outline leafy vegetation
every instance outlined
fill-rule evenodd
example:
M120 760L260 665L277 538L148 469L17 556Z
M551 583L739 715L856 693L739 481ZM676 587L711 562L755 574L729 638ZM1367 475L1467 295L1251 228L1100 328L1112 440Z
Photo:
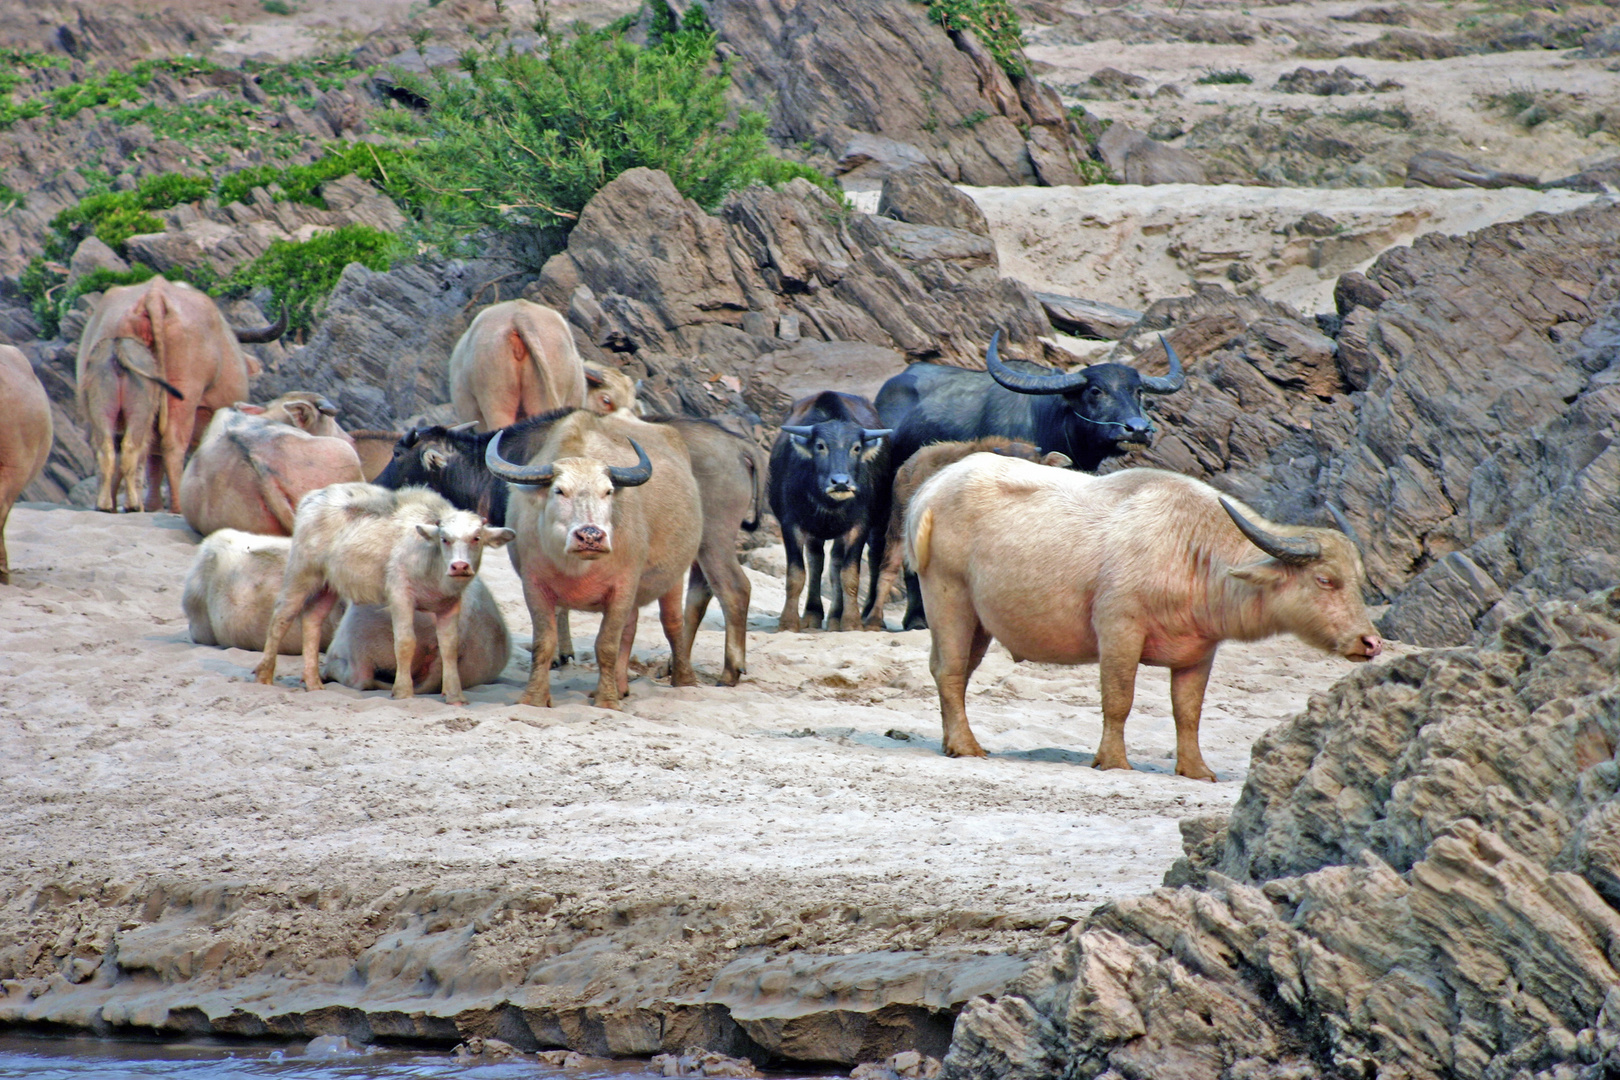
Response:
M1402 107L1397 106L1387 109L1380 109L1369 107L1362 107L1331 114L1332 118L1342 123L1370 123L1393 129L1404 130L1411 128L1414 121L1410 113Z
M31 78L34 71L50 68L65 68L71 65L66 57L37 53L14 49L0 49L0 129L5 129L17 121L40 115L45 107L36 99L16 101L13 92Z
M150 212L203 198L213 187L210 179L174 174L162 174L143 179L134 190L119 192L105 191L91 196L58 214L50 223L55 234L47 244L47 255L58 258L67 257L85 237L93 234L122 255L128 238L139 233L162 231L165 225Z
M1253 83L1253 77L1240 69L1216 70L1210 69L1194 80L1197 85L1245 85Z
M411 81L413 91L430 102L429 133L415 155L402 159L407 181L434 195L430 214L437 228L453 232L482 227L540 230L546 247L559 246L586 203L601 187L626 170L643 166L665 171L682 194L709 208L717 205L729 191L753 182L780 183L801 175L837 194L834 183L810 168L778 159L768 152L765 115L747 109L734 113L726 97L731 84L729 62L713 65L716 40L701 6L694 4L678 24L663 0L654 0L648 47L642 48L627 40L623 21L599 30L577 27L570 36L557 38L544 56L493 47L462 56L462 79L443 71Z
M228 175L220 183L217 194L220 202L246 201L254 187L279 187L279 199L325 208L325 204L318 191L320 185L352 173L373 184L407 209L418 206L424 193L405 179L405 151L363 143L331 145L323 157L310 164L285 167L273 165L254 166Z
M1010 0L926 0L929 16L949 31L972 31L998 64L1009 76L1020 77L1027 73L1022 47L1022 31L1018 15Z
M260 285L270 288L278 309L286 312L290 329L309 329L346 265L355 261L375 271L386 271L394 259L405 253L401 240L393 235L362 224L352 224L319 234L303 242L277 241L259 258L235 271L214 290L217 295L244 295Z

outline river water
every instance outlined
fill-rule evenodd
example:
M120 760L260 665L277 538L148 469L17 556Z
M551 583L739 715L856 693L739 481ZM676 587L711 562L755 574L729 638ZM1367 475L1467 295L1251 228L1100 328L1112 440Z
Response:
M564 1070L543 1065L532 1059L480 1065L457 1063L448 1052L378 1050L324 1057L305 1057L302 1044L287 1048L197 1043L139 1043L80 1038L63 1039L0 1037L0 1078L38 1080L254 1080L449 1080L654 1080L645 1061L630 1061L593 1068Z

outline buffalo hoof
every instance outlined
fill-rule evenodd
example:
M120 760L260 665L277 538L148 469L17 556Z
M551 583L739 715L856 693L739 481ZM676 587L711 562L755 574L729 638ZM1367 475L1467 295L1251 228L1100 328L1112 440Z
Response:
M553 669L557 669L567 665L573 662L574 658L572 654L559 654L552 659L550 666Z
M1125 756L1103 755L1099 754L1094 763L1094 768L1102 770L1131 770L1132 768Z
M820 629L823 625L823 617L821 613L817 612L815 613L807 612L801 621L800 629L809 630ZM828 628L833 629L829 624Z
M542 692L525 692L518 700L517 704L541 708L552 708L552 699L549 690Z
M945 743L944 748L945 756L954 758L965 757L986 757L986 753L975 739L970 739L960 744Z
M395 699L402 699L409 698L414 696L414 690L407 688L394 688L391 692L391 697ZM316 689L319 687L311 687L311 689Z
M467 705L467 699L463 696L452 697L446 696L445 699L445 703L451 705Z
M800 621L796 615L785 614L779 618L779 631L786 632L799 632L801 628Z
M273 661L268 663L261 662L254 670L255 680L263 685L273 685L275 677L275 665Z
M741 672L739 670L727 669L722 671L716 682L717 686L735 687L739 684Z
M928 629L928 624L925 618L919 617L913 617L905 620L902 627L906 631Z
M874 620L868 620L862 625L861 629L868 631L879 632L887 632L888 628L885 622L881 618Z
M1185 767L1178 763L1176 771L1178 775L1192 779L1210 782L1216 782L1216 776L1207 766L1201 762Z

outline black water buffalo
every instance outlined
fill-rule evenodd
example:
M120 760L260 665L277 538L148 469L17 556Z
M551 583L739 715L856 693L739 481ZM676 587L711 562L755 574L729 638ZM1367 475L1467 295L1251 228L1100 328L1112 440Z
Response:
M1128 365L1113 363L1095 364L1073 373L1054 373L1030 364L1008 365L997 357L999 331L990 341L985 372L924 363L914 364L886 382L875 399L880 422L894 428L890 460L897 466L922 446L942 441L969 441L988 436L1003 436L1032 443L1043 453L1056 451L1068 456L1077 470L1093 472L1103 460L1123 453L1130 444L1149 444L1155 427L1143 413L1142 394L1169 394L1183 387L1185 379L1176 351L1164 342L1171 363L1168 376L1144 376Z
M827 629L855 627L862 546L871 548L871 580L876 580L883 555L883 530L888 508L888 429L879 428L875 407L864 398L830 390L796 401L786 417L770 457L769 502L782 527L787 559L787 591L780 627L795 632L802 626L797 604L806 583L805 547L809 547L809 591L803 622L814 628L822 624L821 580L825 541L832 540L832 567L841 587L834 593ZM846 603L852 615L845 623Z

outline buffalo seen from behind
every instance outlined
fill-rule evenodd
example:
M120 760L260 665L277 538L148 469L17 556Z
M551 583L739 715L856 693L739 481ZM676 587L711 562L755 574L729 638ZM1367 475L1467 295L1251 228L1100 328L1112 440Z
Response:
M1254 641L1285 632L1353 660L1369 660L1383 649L1362 602L1363 565L1352 539L1333 529L1272 524L1198 480L1155 469L1129 469L1101 478L989 454L975 454L941 471L915 495L906 519L906 561L918 573L932 632L930 667L938 689L947 755L983 756L965 714L965 686L994 638L1018 660L1063 664L1099 663L1103 730L1096 758L1098 768L1129 768L1123 738L1139 663L1170 668L1179 775L1214 780L1200 753L1198 733L1204 694L1219 644L1226 640Z
M876 581L883 559L883 529L888 509L888 429L880 428L874 406L864 398L830 390L798 400L788 412L770 455L769 503L781 526L787 562L786 596L779 626L793 632L804 626L820 627L823 617L821 590L825 543L832 541L832 573L837 584L825 625L833 630L855 627L862 548L871 550L871 580ZM868 617L876 620L872 628L882 628L881 604L874 590L868 599ZM798 611L799 597L809 584L802 622Z

